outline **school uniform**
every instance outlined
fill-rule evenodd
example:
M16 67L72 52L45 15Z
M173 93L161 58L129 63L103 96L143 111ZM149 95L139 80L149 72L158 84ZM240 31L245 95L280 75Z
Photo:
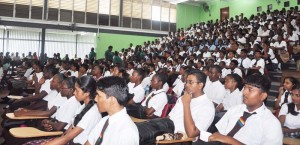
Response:
M281 96L281 101L279 102L279 106L282 106L284 104L288 104L292 102L292 99L291 92L290 92L286 90L285 90L283 94Z
M51 90L50 85L53 78L45 80L45 82L41 85L40 92L45 91L47 93L49 93Z
M251 60L247 57L243 59L241 58L238 59L239 67L242 68L249 69L247 68L251 67Z
M78 71L72 71L71 69L70 73L71 71L71 76L73 76L77 78L78 78Z
M28 68L24 74L24 78L25 76L27 80L30 80L29 75L30 77L30 75L34 70L32 67L30 68Z
M259 60L253 59L251 62L251 66L256 67L260 66L259 72L263 75L264 74L265 62L264 60L260 58Z
M98 110L97 104L94 104L93 107L90 108L82 118L76 126L77 127L79 127L83 129L83 131L74 138L73 141L75 143L84 144L87 140L91 132L95 127L102 117ZM72 120L65 128L67 130L70 126L72 127L76 127L74 126L73 125L74 121L77 114L81 114L80 113L84 108L87 105L83 104L77 111L76 114Z
M107 116L100 120L100 121L95 127L89 135L88 140L88 142L92 145L96 144L96 143L100 136L101 132L103 132L102 143L100 144L105 145L139 145L139 132L136 126L133 122L130 117L127 113L125 108L122 109L122 110L116 113L111 116ZM108 124L106 128L105 130L105 127L106 121Z
M137 86L134 85L136 84L129 82L127 86L128 86L129 90L130 95L131 94L134 94L133 100L135 103L139 103L144 99L145 91L141 84Z
M223 100L226 92L226 91L223 85L219 80L214 82L210 81L208 77L204 88L204 92L211 101L217 104L219 104L224 101Z
M76 96L73 96L66 100L63 104L60 105L60 106L56 112L56 113L51 116L51 117L56 119L61 122L64 122L68 124L72 122L71 121L75 114L77 109L80 108L81 104L77 100L75 97Z
M233 138L239 141L244 144L259 145L263 144L278 145L282 145L283 136L280 122L264 104L260 107L252 112L248 112L246 104L241 104L230 108L217 124L215 125L217 128L220 134L224 135L233 136ZM240 119L242 115L247 113L253 114L246 119ZM242 125L240 129L235 133L234 133L233 129L237 123L237 125Z
M299 111L295 105L294 110L294 111L298 113L297 115L292 115L288 110L288 104L283 104L281 108L278 116L280 117L281 116L286 116L285 121L283 126L288 128L291 129L299 129L300 127L300 109Z
M163 90L166 92L168 92L169 88L170 88L167 82L163 85Z
M147 96L145 100L146 101L143 101L141 105L145 107L150 108L152 107L155 111L153 114L156 116L160 117L164 108L164 107L168 102L167 96L165 91L162 89L154 91Z
M241 91L237 88L232 92L231 92L228 90L226 90L226 93L222 103L225 111L226 110L227 110L232 107L243 103L243 96Z
M230 69L226 70L228 71L228 74L238 74L242 79L243 75L242 77L242 71L238 68L233 69L235 70Z
M213 104L211 100L208 98L206 94L202 94L204 95L200 96L191 99L190 107L191 113L193 120L194 121L197 128L201 131L206 131L209 127L213 121L215 113L215 109ZM174 124L175 130L174 128L174 133L181 132L185 133L184 120L184 115L183 104L181 98L179 98L176 103L176 104L172 110L169 114L169 118L171 119Z

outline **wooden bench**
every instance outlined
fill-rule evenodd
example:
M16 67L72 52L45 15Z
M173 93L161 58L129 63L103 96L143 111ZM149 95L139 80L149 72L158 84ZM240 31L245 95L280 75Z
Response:
M27 138L38 137L53 136L57 136L63 134L63 132L61 131L50 132L42 131L38 129L31 127L19 127L15 128L11 128L9 131L11 135L17 138Z
M50 118L47 116L21 116L17 117L13 114L15 113L7 113L6 116L10 119L16 120L20 120L35 119L41 119Z

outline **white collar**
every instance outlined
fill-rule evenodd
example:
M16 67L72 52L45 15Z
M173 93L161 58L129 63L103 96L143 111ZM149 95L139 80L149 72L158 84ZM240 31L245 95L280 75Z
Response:
M120 122L118 121L123 120L125 115L127 115L127 110L126 112L125 106L123 109L116 113L111 116L109 114L109 125L116 123L114 122Z

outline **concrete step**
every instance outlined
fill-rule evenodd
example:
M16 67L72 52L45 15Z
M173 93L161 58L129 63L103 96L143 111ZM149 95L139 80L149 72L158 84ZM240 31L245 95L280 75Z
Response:
M267 107L272 107L273 108L274 107L276 100L275 102L276 97L270 96L268 96L267 100L264 102Z
M278 90L270 90L269 92L269 96L273 96L274 97L278 96Z
M279 88L281 84L280 82L273 82L272 81L270 90L278 91Z

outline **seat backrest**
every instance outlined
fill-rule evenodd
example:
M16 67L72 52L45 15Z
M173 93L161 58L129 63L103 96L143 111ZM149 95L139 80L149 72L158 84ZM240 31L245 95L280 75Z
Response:
M161 117L162 118L166 118L164 117L169 116L167 115L171 112L172 108L176 105L174 104L166 104L162 112Z

